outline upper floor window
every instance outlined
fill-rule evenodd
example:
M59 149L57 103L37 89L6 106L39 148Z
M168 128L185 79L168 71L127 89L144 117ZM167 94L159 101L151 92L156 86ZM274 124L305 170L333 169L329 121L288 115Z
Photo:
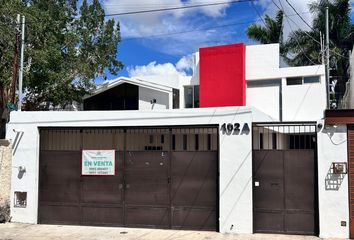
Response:
M319 83L320 81L320 77L318 76L310 76L308 77L304 77L303 80L305 84L308 83Z
M173 87L173 109L179 109L179 98L180 98L179 94L179 90L178 89L174 89Z
M290 77L286 79L287 85L301 85L302 83L302 77Z
M318 76L308 76L306 77L290 77L286 78L286 84L289 85L299 85L313 83L319 83L320 81L320 77Z
M184 92L185 108L199 108L199 85L193 85L191 86L185 86L184 88Z

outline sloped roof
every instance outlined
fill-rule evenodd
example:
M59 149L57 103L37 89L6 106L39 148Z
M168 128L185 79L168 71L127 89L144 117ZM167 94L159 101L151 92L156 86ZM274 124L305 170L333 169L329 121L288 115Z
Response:
M174 85L172 81L168 81L168 79L165 80L167 81L162 81L158 79L154 80L153 78L148 80L137 78L120 77L118 78L113 80L107 81L104 83L98 86L96 90L90 95L84 97L83 99L86 99L102 93L108 90L120 85L124 83L127 83L159 91L166 92L171 92L173 87L174 88L178 88L178 83L177 81Z

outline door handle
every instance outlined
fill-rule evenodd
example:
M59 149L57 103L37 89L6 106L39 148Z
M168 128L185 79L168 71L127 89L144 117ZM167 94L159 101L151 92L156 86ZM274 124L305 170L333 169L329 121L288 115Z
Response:
M126 184L126 189L129 189L130 188L130 184Z
M119 189L122 189L123 188L123 184L119 184Z

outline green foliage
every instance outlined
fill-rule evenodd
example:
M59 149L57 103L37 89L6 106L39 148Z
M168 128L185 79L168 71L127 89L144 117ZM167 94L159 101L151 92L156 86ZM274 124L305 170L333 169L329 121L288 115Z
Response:
M1 61L0 70L0 87L7 93L12 74L11 66L15 43L15 20L18 13L26 16L25 40L26 44L24 74L24 85L26 93L24 105L26 110L47 109L50 105L63 107L75 101L80 102L83 96L94 89L94 79L99 76L105 78L107 70L112 74L116 74L124 65L116 58L118 45L121 39L120 34L120 26L112 19L105 21L104 10L98 0L93 0L91 4L84 0L79 10L77 0L0 0L0 22L5 24L0 24L0 57ZM8 100L4 99L0 107L5 105Z
M285 51L284 49L283 38L283 19L284 15L283 11L278 11L276 16L275 19L271 18L269 15L265 15L264 19L265 25L266 26L263 26L255 24L250 25L247 30L247 34L249 38L257 41L263 44L278 43L280 44L280 51L282 56Z
M331 68L337 69L337 75L342 76L339 80L339 85L344 85L344 83L348 78L348 74L347 70L349 65L349 51L353 48L354 38L354 25L350 19L350 13L351 9L349 0L335 0L331 1L325 0L324 1L314 2L310 4L310 10L314 16L313 29L308 31L298 30L290 34L289 39L286 45L290 50L293 57L289 62L293 65L309 65L311 61L315 62L319 62L321 58L321 48L319 43L320 37L320 33L325 34L325 12L327 5L329 8L329 22L330 54L330 62Z

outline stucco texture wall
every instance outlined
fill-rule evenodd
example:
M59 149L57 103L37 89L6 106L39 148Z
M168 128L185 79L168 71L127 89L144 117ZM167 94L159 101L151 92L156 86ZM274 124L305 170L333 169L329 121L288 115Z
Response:
M318 179L319 201L319 220L320 230L319 237L324 238L349 238L349 214L348 191L348 178L347 174L333 174L332 162L347 162L347 130L346 125L339 125L335 126L325 125L323 121L319 121L323 127L319 129L318 135ZM342 222L346 223L343 227Z
M6 140L0 140L0 206L4 206L5 204L10 202L10 197L11 177L11 166L12 154L10 142Z

